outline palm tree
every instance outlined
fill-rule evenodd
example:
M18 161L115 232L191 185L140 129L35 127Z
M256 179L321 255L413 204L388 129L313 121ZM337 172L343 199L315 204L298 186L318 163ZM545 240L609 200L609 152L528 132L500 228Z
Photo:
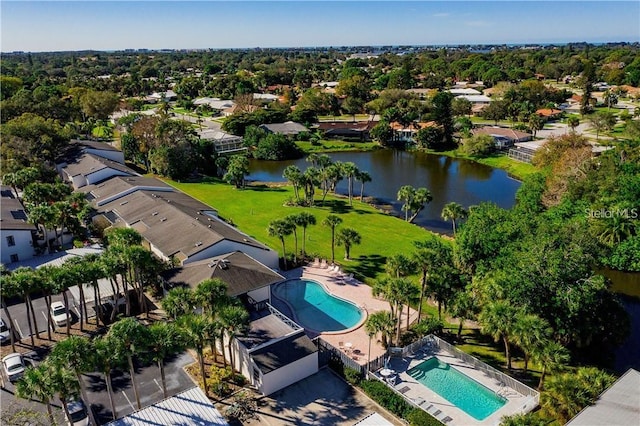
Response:
M228 303L227 288L227 284L219 278L211 278L210 279L206 279L199 283L194 293L195 299L203 308L203 312L213 317L216 311Z
M330 214L322 221L322 225L331 228L331 251L332 255L331 259L332 263L335 262L335 230L338 225L343 222L341 218L333 214Z
M113 420L117 419L117 415L112 382L111 375L112 370L125 364L120 352L114 350L116 343L111 336L105 335L92 340L92 360L94 368L101 372L104 376L110 402L111 409Z
M41 290L43 291L45 300L46 306L51 306L52 300L52 295L57 289L56 275L58 266L46 265L36 270L39 277ZM51 332L54 326L53 325L52 315L49 309L47 311L46 317L47 321L47 329L48 339L52 341L52 336Z
M438 269L442 267L445 263L451 261L445 255L447 248L440 240L434 238L423 241L416 241L414 244L417 250L413 254L411 259L413 263L421 273L421 279L420 284L421 290L418 308L418 319L421 319L422 308L424 297L427 292L427 286L430 273L436 273Z
M163 394L163 398L167 398L167 391L164 364L164 359L169 356L181 352L184 348L184 338L179 327L174 323L156 322L149 327L149 347L152 360L157 363L161 376Z
M477 315L476 302L471 291L461 291L456 294L453 299L453 303L448 308L449 314L459 319L459 325L457 334L457 338L460 340L463 328L463 324L465 320L474 320Z
M52 206L45 204L41 204L28 207L28 221L33 224L41 228L48 249L50 253L53 251L48 234L47 229L51 224L55 223L55 213Z
M125 318L112 325L107 335L111 337L115 343L114 350L121 356L126 358L128 362L129 370L138 409L141 409L140 397L135 376L135 370L133 362L133 357L146 352L149 341L149 334L148 329L144 326L135 318Z
M8 323L8 327L10 328L10 340L12 352L16 352L14 330L13 332L14 325L12 317L9 310L6 302L7 298L13 297L19 293L16 287L14 282L10 279L9 275L5 273L0 273L0 301Z
M397 197L397 201L403 201L402 209L405 213L405 221L409 221L409 214L411 207L411 202L414 196L415 192L415 188L409 185L404 185L398 190Z
M357 166L352 162L344 162L342 166L343 175L348 178L348 192L349 204L352 205L353 191L353 182L359 172Z
M86 372L93 370L93 355L92 344L87 338L78 336L72 336L56 344L49 357L52 363L61 367L68 367L75 375L84 401L88 401L81 375Z
M489 304L484 307L479 316L479 322L481 323L483 332L492 336L496 341L502 340L505 347L505 353L507 360L507 369L511 371L511 355L510 346L513 332L520 310L508 302L503 300L499 300Z
M71 397L76 396L80 385L77 378L74 373L67 368L55 365L52 365L49 371L49 373L53 388L58 395L65 413L67 419L71 418L67 405ZM88 414L92 420L93 418L93 413Z
M454 237L456 233L456 220L463 219L467 217L468 213L461 205L455 202L450 202L445 205L442 211L441 216L443 220L452 220L453 229Z
M51 268L51 282L54 286L53 291L56 294L62 294L66 310L66 333L69 338L70 335L70 325L71 321L68 296L67 294L67 290L78 282L78 278L75 271L75 268L71 265L65 263L63 265Z
M297 261L298 253L298 247L297 226L298 226L296 218L298 214L292 214L287 216L282 220L288 221L290 224L294 238L294 261Z
M226 332L228 340L228 348L230 359L230 364L232 369L234 368L233 349L233 343L235 336L239 333L241 333L247 329L249 324L249 315L243 306L235 305L229 305L222 309L219 314L221 323L225 332Z
M306 161L312 164L312 167L316 167L318 163L320 155L320 154L313 152L306 157Z
M207 337L208 325L209 319L201 315L189 314L178 317L178 326L182 329L186 346L195 350L198 356L203 389L206 395L208 392L204 362L204 347Z
M51 400L54 396L55 392L50 371L50 366L45 362L35 367L29 367L25 369L22 379L16 383L15 392L17 397L25 399L35 399L40 401L46 405L48 415L51 422L55 424L51 406Z
M9 275L10 286L15 289L15 293L21 296L25 301L27 312L26 311L31 341L31 345L35 348L34 335L39 339L40 337L38 328L39 329L34 310L31 297L31 294L39 290L39 285L38 281L34 280L35 276L35 271L27 267L19 267Z
M98 281L105 277L103 269L101 265L99 255L93 254L89 254L89 255L82 257L78 267L84 270L82 274L87 283L90 284L94 291L94 309L96 316L96 325L99 325L99 321L103 318L102 304L101 299L100 289ZM88 312L86 306L86 299L84 309L85 313Z
M193 293L190 288L182 287L175 287L168 291L167 295L162 299L161 304L162 307L169 317L174 320L184 315L193 313L195 295Z
M269 236L274 237L278 237L281 241L283 252L283 259L284 269L287 270L287 263L285 243L285 237L292 234L294 226L291 222L286 220L280 219L275 219L269 223L267 231Z
M366 171L359 171L357 175L356 174L356 178L360 183L361 181L360 201L363 202L363 198L364 192L365 183L371 182L372 178L370 174Z
M355 229L346 227L339 230L336 239L337 245L344 245L345 249L345 260L349 260L350 256L350 249L352 245L359 245L361 242L361 236Z
M410 305L419 299L419 290L413 282L405 278L399 278L394 281L392 288L399 302L398 317L397 342L400 342L401 320L401 312L403 305L407 307L406 316L407 321L406 328L408 331L410 322Z
M408 221L412 223L419 213L424 209L425 205L432 201L433 197L430 191L426 188L418 188L415 192L413 199L411 201L410 208L412 211L412 215Z
M398 278L407 276L413 273L415 269L415 263L408 257L401 253L397 253L392 255L387 258L385 266L385 270L390 276Z
M395 328L396 322L392 315L392 313L387 311L378 311L369 315L365 323L365 329L370 338L380 333L381 338L381 342L384 348L389 347L390 338L393 334Z
M570 358L568 350L563 346L552 340L547 340L534 348L531 354L532 361L542 366L542 370L538 387L539 391L543 389L545 376L549 372L554 372L560 370L569 362Z
M303 231L302 251L303 259L306 254L305 247L306 249L306 231L308 226L316 224L316 217L310 213L304 211L295 215L295 221L297 225L302 227Z
M594 226L599 241L608 246L612 247L628 238L629 236L633 235L635 230L634 221L631 216L627 217L621 214L616 214L608 218L598 219Z
M283 173L283 177L289 181L292 185L294 189L294 193L296 198L296 201L300 201L299 192L300 185L302 178L302 172L297 166L293 165L289 165L284 169Z
M521 348L524 354L524 366L523 373L526 374L530 357L537 347L546 342L551 336L552 330L546 320L536 315L530 314L520 314L514 324L513 335L514 343Z

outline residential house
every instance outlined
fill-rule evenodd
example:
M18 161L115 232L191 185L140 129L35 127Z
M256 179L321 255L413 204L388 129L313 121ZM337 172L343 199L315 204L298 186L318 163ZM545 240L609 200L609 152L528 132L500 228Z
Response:
M531 163L536 151L542 148L547 141L545 140L539 140L537 141L519 142L515 143L513 147L509 149L508 154L509 157L519 161ZM592 144L592 154L594 157L598 156L603 152L613 148L609 146L605 146L594 144Z
M235 114L245 113L249 113L257 111L261 107L254 105L241 105L235 104L230 107L226 108L222 110L222 115L226 117Z
M356 121L352 122L336 121L332 121L328 122L319 122L316 128L322 132L324 137L328 139L334 138L345 139L356 139L362 141L366 141L371 139L370 134L371 129L377 125L379 121Z
M123 164L125 164L124 153L110 144L105 142L92 141L86 140L71 140L70 144L72 148L75 147L83 152L94 155Z
M205 105L213 110L222 111L229 108L233 107L236 103L232 100L223 100L219 98L202 97L204 98L198 98L193 101L194 106L200 106Z
M130 227L137 230L143 238L143 244L162 260L185 264L236 251L241 251L271 268L278 268L278 254L220 219L215 210L201 202L154 179L146 178L114 178L91 189L88 196L97 212L94 220L100 227L123 226Z
M483 93L475 89L466 87L464 88L453 88L448 90L448 93L449 92L456 97L459 96L465 96L480 95Z
M145 97L145 101L149 103L155 103L163 101L168 102L175 101L177 98L177 94L172 90L168 90L164 92L155 92L150 95Z
M262 129L269 133L278 134L294 137L301 133L305 132L309 132L309 129L303 125L292 121L286 121L288 122L281 123L263 124L259 126Z
M436 92L437 94L437 89L423 88L413 88L409 89L404 90L406 91L404 92L409 93L416 95L419 99L423 101L428 99L432 97Z
M392 141L397 142L411 143L415 143L415 137L418 131L424 128L436 126L436 122L430 121L432 122L415 122L408 124L410 125L405 126L397 122L389 123L393 131Z
M163 279L171 286L187 286L194 289L204 280L216 278L221 280L227 284L227 295L231 297L238 297L253 311L263 310L271 300L270 286L285 279L283 276L239 250L203 260L186 264L180 267L171 269L162 274Z
M562 110L553 108L541 108L543 109L538 109L535 113L541 117L546 121L550 121L560 119L563 113L563 111Z
M277 101L279 98L279 96L272 94L257 93L253 93L253 99L260 102L260 103L265 104L271 103Z
M492 136L494 140L496 148L503 149L513 146L517 142L525 142L533 139L531 134L507 128L500 127L484 126L486 127L475 128L470 131L474 135L486 134Z
M0 190L1 198L0 208L1 213L0 222L0 237L1 241L0 245L1 263L6 265L12 263L18 262L32 258L35 253L34 246L35 236L37 229L35 225L29 223L24 208L10 187L3 185Z
M198 131L199 137L204 140L208 140L213 142L215 152L220 155L237 153L242 152L247 150L243 143L243 137L234 135L215 129L206 129Z
M63 180L69 183L76 189L89 185L98 183L115 176L136 176L138 173L121 163L94 154L84 153L77 157L58 164L57 168Z

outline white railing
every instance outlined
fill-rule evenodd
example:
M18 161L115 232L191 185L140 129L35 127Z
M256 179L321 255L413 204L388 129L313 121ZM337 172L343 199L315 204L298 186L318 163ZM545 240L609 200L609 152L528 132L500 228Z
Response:
M295 330L301 329L302 327L282 313L270 304L266 302L266 305L271 314L275 315L278 318L291 327Z

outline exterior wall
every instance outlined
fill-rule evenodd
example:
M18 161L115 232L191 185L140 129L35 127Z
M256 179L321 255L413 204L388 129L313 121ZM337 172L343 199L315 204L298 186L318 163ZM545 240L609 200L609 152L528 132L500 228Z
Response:
M87 184L93 184L115 176L129 176L129 174L124 172L112 169L107 167L107 168L102 169L90 174L86 175Z
M74 189L74 190L85 186L89 184L88 183L86 177L82 175L79 175L71 177L69 179Z
M248 292L247 295L257 302L261 302L266 300L270 302L271 302L270 297L270 286L266 286L259 289L252 291Z
M123 151L102 150L89 148L85 148L85 152L104 158L112 160L122 164L125 164Z
M1 261L3 264L7 264L11 263L11 255L17 255L19 261L27 260L34 256L34 250L31 230L14 230L6 229L0 231L1 242L0 243ZM7 237L12 236L15 243L12 247L8 245Z
M236 242L227 240L223 240L218 243L203 250L191 256L182 263L184 264L236 251L240 251L246 254L267 266L274 269L278 267L278 256L277 252L243 244Z
M299 381L309 376L318 372L318 351L314 353L265 375L261 374L261 384L258 384L259 391L265 395L271 394L283 388Z

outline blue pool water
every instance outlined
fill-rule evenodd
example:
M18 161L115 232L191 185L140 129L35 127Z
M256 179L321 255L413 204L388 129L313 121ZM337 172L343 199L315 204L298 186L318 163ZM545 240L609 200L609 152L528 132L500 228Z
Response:
M279 298L287 301L293 310L297 321L304 328L320 332L328 332L344 330L353 327L360 322L364 314L358 307L351 303L328 294L319 283L308 280L291 280L278 284L273 290L274 294Z
M442 397L477 420L483 420L507 403L505 399L498 396L492 391L451 367L448 363L443 362L436 358L432 358L407 371L409 375L425 386L434 391Z

